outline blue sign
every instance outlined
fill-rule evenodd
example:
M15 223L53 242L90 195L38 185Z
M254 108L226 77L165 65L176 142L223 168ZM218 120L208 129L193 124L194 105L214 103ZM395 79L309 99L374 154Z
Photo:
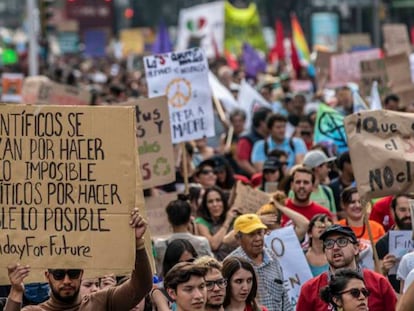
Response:
M100 30L96 29L98 30L89 30L85 31L84 36L85 51L84 52L85 56L94 57L103 57L106 55L105 51L107 39L106 37L106 33L104 30Z
M58 34L58 41L61 53L63 54L78 53L79 51L79 37L77 33L75 32L62 32Z
M311 17L311 21L312 39L313 49L316 49L333 52L337 50L337 45L339 34L339 18L336 13L328 12L320 12L316 13L313 13Z

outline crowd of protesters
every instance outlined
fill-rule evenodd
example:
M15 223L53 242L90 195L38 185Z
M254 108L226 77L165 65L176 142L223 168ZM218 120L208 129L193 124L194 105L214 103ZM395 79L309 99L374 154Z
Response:
M389 230L412 230L409 200L412 194L400 193L375 201L372 208L363 207L356 186L349 152L337 153L334 145L312 143L316 107L327 100L321 94L322 90L304 70L297 75L284 64L270 65L267 73L251 77L245 76L242 62L238 69L231 69L223 58L210 61L210 68L236 99L242 78L247 79L273 108L258 108L247 121L247 113L240 109L227 112L228 119L224 122L215 111L215 137L209 137L186 143L187 163L176 162L176 182L145 191L145 196L156 196L182 190L184 182L183 166L187 164L190 184L189 195L180 194L178 198L170 202L165 210L173 233L167 238L153 238L153 249L156 265L153 281L141 238L147 226L137 211L133 213L131 223L136 233L136 268L130 276L105 276L93 279L83 279L83 269L50 269L45 272L47 284L23 284L31 268L17 264L9 267L10 287L2 287L4 310L156 310L253 310L285 311L326 310L357 310L384 311L413 309L411 282L414 278L414 255L408 254L401 259L389 253ZM91 105L115 105L129 99L148 97L147 82L140 61L117 60L110 57L102 59L84 59L75 56L57 58L42 70L42 74L57 82L89 90L92 95ZM275 253L264 244L264 237L272 231L292 225L314 278L304 283L296 305L292 304L285 286L283 270ZM244 214L232 205L232 190L238 181L259 190L272 193L270 201L254 213ZM352 113L353 99L351 87L345 85L336 89L328 103L345 116ZM396 94L388 94L383 103L385 109L412 112L411 105L402 106ZM295 92L289 81L300 78L310 80L312 87L308 92ZM373 259L376 251L380 260L369 265L364 259ZM233 128L229 143L228 130ZM248 120L251 128L245 127ZM4 70L15 71L15 67Z

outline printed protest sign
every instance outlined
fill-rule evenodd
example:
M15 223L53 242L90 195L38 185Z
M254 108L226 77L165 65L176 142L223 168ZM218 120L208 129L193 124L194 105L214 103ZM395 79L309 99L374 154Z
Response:
M136 109L135 111L137 123L137 131L136 135L138 143L138 149L143 187L145 189L169 183L175 180L175 167L173 147L171 141L171 134L167 98L164 96L148 99L139 99L135 101L129 101L124 105L135 105Z
M6 102L18 102L18 103L22 101L23 74L17 73L3 73L2 76L2 90L1 101Z
M159 55L152 55L144 58L144 64L148 85L149 97L154 97L163 95L167 95L171 124L171 135L173 143L183 142L201 138L214 136L214 116L208 79L208 66L206 57L202 49L198 48L194 48L183 52L176 52Z
M199 46L204 50L207 56L211 58L216 57L216 53L223 54L224 50L224 1L217 1L219 2L205 3L180 10L178 26L177 45L176 49L179 51L194 47L196 42L199 42Z
M372 45L371 39L369 33L353 33L349 34L343 34L339 36L338 49L338 51L343 52L348 52L352 50L352 48L357 47L371 47Z
M388 77L385 66L385 63L383 59L376 59L372 60L361 61L360 63L361 77L359 85L360 89L359 89L362 96L367 96L370 94L373 82L377 80L378 88L380 95L384 95L389 93L390 89L388 85Z
M388 56L404 53L408 56L411 52L411 46L408 33L407 26L404 24L383 24L382 28L384 39L384 47Z
M366 60L376 59L380 58L381 53L381 49L370 49L372 50L361 51L349 53L345 53L331 56L330 61L330 70L331 68L330 77L332 82L341 82L345 83L352 82L359 82L361 76L360 73L360 62Z
M241 214L250 213L256 213L261 206L270 202L270 195L266 193L243 184L242 182L238 181L236 185L236 189L235 198L233 205Z
M144 209L141 179L138 169L138 158L135 134L135 113L133 107L83 107L4 105L0 107L0 177L1 181L0 212L0 284L9 283L6 265L17 262L30 265L32 270L29 281L43 281L43 274L39 271L48 268L85 268L89 273L107 271L130 271L134 266L134 234L129 225L131 210L135 207Z
M390 230L389 233L389 253L394 255L398 258L402 257L406 254L414 250L414 240L412 240L412 231L410 230Z
M177 199L177 193L166 193L159 196L149 197L145 197L146 212L147 212L149 228L153 239L160 237L167 236L172 233L172 229L168 221L166 210L168 203L172 201Z
M386 110L378 110L376 111L363 111L359 113L351 115L345 118L345 126L351 159L359 194L364 198L369 199L402 193L414 190L413 177L414 162L413 158L414 150L414 114L397 112Z
M298 238L295 233L293 226L289 226L284 228L273 230L270 234L265 236L265 243L268 248L272 250L277 256L281 266L282 266L284 279L284 286L288 292L288 293L292 306L295 307L299 297L301 286L308 280L312 278L312 274L299 242Z
M51 81L44 77L38 76L40 77L32 77L24 79L22 95L24 104L56 105L89 105L91 100L91 95L89 91L69 85L59 84Z

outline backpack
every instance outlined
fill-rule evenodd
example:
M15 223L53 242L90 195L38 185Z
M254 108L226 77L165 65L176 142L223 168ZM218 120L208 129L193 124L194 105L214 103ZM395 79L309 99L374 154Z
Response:
M264 141L264 152L266 156L268 156L269 146L268 141L266 138ZM292 136L289 140L289 144L290 148L295 155L295 146L293 141L293 137Z

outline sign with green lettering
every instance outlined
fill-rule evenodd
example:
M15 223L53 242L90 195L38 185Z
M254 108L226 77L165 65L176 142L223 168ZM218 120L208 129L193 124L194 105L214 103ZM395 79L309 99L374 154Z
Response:
M17 262L31 266L30 281L42 281L44 276L38 271L47 268L83 268L91 274L95 271L130 271L134 265L134 234L129 225L131 210L136 206L144 208L142 191L138 191L141 185L138 167L138 159L135 132L136 124L134 107L86 107L3 105L0 109L0 255L0 283L8 284L7 265Z

